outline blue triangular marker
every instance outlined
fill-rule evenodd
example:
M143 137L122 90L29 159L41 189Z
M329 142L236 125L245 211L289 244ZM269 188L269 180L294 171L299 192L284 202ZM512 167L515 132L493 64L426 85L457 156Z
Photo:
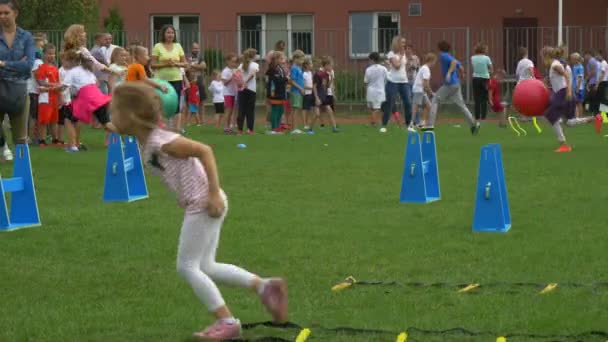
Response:
M409 132L407 141L406 152L400 197L401 203L428 203L441 199L437 157L434 132L427 131L423 133L422 137L416 132Z
M481 152L479 166L473 227L473 231L484 232L507 232L511 227L511 219L505 178L500 145L496 144L492 144L482 147Z
M110 143L108 146L103 200L106 202L130 202L147 198L148 194L139 148L135 137L126 137L124 146L120 135L113 133L110 137Z
M38 208L29 152L29 147L24 144L16 145L13 173L13 178L1 179L0 184L0 188L2 195L0 199L0 231L7 231L36 226L41 226ZM10 210L8 209L5 193L11 193Z

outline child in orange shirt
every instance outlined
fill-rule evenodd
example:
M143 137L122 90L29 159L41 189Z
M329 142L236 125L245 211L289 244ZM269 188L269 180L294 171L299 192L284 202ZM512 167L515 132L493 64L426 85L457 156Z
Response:
M148 64L150 58L148 53L148 49L142 46L135 46L133 49L133 63L128 66L126 80L127 82L138 81L142 81L147 84L166 93L168 92L167 88L163 85L156 82L148 77L144 66Z
M40 147L46 147L47 126L51 126L52 143L55 145L60 145L60 141L58 136L57 125L59 117L59 108L60 96L62 88L59 77L59 70L55 64L56 56L56 49L54 45L49 43L44 46L43 51L44 64L41 65L36 72L35 77L39 85L41 90L38 103L38 117L39 137L40 139L38 143Z

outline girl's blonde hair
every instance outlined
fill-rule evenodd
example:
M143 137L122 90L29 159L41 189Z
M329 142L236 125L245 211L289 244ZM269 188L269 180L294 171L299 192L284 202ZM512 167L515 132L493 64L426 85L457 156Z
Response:
M304 59L306 57L305 53L301 50L295 50L292 54L292 61L295 61L300 59Z
M559 45L555 50L555 58L558 59L565 57L568 53L568 47L564 45Z
M437 55L434 53L430 52L425 55L424 60L425 63L429 63L436 62L437 60Z
M93 72L94 68L93 62L88 58L83 55L79 50L75 49L70 49L68 50L64 50L61 54L61 60L70 64L74 66L81 66L88 71Z
M302 65L303 69L308 70L312 70L313 68L313 63L311 59L307 58L305 58L303 63Z
M69 26L67 30L65 31L64 36L64 44L63 49L66 50L74 49L78 49L82 47L80 40L81 35L86 32L84 26L79 24L74 24Z
M396 35L392 40L391 46L391 50L394 52L401 51L401 40L405 40L405 38L399 35ZM407 41L406 39L406 43L407 45Z
M583 58L582 57L578 52L575 52L570 55L570 59L576 62L581 63L583 62Z
M115 64L118 62L116 62L120 55L128 51L121 47L116 47L113 51L111 55L111 63Z
M280 59L284 57L284 53L280 51L274 51L271 57L269 68L272 69L276 68L280 63L279 64Z
M253 49L254 48L250 48L243 51L242 61L243 67L243 69L246 73L249 68L250 63L254 60L257 54L257 50Z
M212 72L212 77L214 77L214 78L218 76L219 75L221 75L221 71L217 69L214 69Z
M151 129L157 128L162 114L162 103L159 95L155 89L148 85L142 82L126 82L115 88L112 99L112 108L121 115L127 115L134 125L141 126Z

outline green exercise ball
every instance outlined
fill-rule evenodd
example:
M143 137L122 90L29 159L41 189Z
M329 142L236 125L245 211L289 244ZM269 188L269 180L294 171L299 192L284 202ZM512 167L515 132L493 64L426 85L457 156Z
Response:
M166 118L170 118L176 115L178 110L178 96L176 92L174 87L168 82L163 80L157 79L152 79L156 82L166 87L168 91L166 94L159 89L155 89L160 96L163 108L163 113Z

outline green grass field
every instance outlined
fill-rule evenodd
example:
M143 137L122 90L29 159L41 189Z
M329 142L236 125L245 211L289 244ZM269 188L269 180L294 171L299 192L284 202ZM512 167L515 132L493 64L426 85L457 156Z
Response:
M284 275L290 284L290 321L312 329L311 341L394 341L400 331L409 330L409 341L494 341L498 336L510 334L546 335L546 338L512 337L508 341L606 341L608 328L608 285L589 287L561 286L549 294L539 295L540 288L522 286L482 287L496 282L572 283L589 284L607 281L608 201L608 140L595 134L591 125L565 130L575 152L568 154L553 154L557 142L548 126L540 136L529 127L530 136L517 138L512 131L489 124L483 127L480 136L472 137L467 129L445 124L436 129L442 201L426 205L399 204L399 195L404 158L405 132L393 127L386 136L362 125L344 125L340 135L321 130L316 136L223 136L210 129L190 128L190 136L214 145L223 187L230 198L230 212L223 228L218 260L237 264L264 275ZM185 282L175 273L176 246L183 214L157 178L147 177L150 199L130 204L104 204L102 196L106 155L101 131L87 131L84 141L89 143L91 151L72 155L57 149L31 149L42 227L0 234L0 341L189 341L190 335L212 321ZM513 227L507 234L474 234L471 230L480 146L494 141L502 146ZM336 293L330 287L350 275L362 281L481 283L481 288L471 293L458 293L458 287L358 286ZM269 320L255 296L241 289L221 288L231 308L244 323ZM299 330L261 327L244 331L244 339L254 340L269 336L293 341ZM387 330L376 333L322 330L318 326ZM441 334L417 330L439 331L459 327L482 334L476 337L454 331ZM0 169L6 178L12 167L4 165ZM237 143L247 143L248 149L236 149ZM599 333L567 337L591 331Z

